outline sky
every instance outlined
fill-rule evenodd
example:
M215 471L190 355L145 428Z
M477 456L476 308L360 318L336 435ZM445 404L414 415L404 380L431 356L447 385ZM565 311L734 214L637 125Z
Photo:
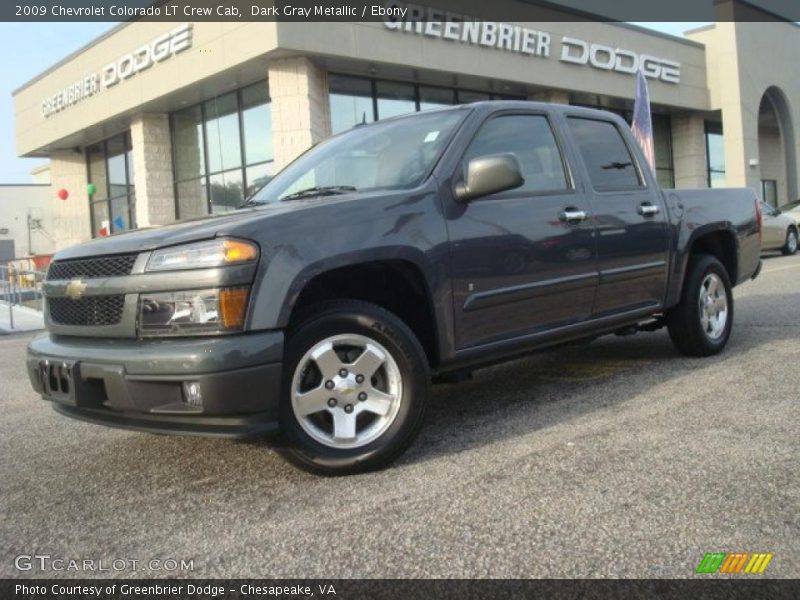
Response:
M0 80L0 184L15 183L30 183L30 170L46 161L42 159L21 159L16 157L12 96L12 91L36 76L65 56L81 47L114 26L114 23L0 23L0 57L5 57ZM684 31L705 24L701 23L635 23L642 26L678 36Z

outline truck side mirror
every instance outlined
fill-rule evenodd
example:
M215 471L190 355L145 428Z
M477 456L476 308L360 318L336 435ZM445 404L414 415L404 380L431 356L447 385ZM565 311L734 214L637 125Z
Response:
M456 198L462 202L466 202L484 196L519 187L525 182L521 172L521 168L517 157L512 153L478 156L470 160L467 165L466 180L456 185L454 191Z

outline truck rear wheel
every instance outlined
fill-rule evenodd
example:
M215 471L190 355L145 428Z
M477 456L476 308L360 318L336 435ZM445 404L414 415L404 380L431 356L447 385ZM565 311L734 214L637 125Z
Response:
M699 357L714 355L722 351L726 345L730 336L733 320L733 301L732 288L727 271L717 258L709 255L699 255L691 258L688 266L680 303L667 314L667 322L670 338L678 350L685 355Z
M425 353L411 330L397 317L379 306L359 301L336 301L316 306L307 318L289 332L285 365L281 425L287 443L283 453L292 463L312 473L326 475L343 475L382 468L400 456L414 440L420 430L429 396L430 380Z

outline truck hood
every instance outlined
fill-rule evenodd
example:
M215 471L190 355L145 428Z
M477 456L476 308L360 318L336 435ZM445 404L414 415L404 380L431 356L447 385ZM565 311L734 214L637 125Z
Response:
M310 199L264 205L239 210L224 214L202 217L164 226L141 228L106 237L96 238L88 242L66 248L56 253L54 260L60 260L112 254L132 253L151 250L162 247L225 236L234 236L245 237L265 221L286 213L300 211L319 203L321 199ZM328 197L322 201L330 202L332 198ZM338 202L344 196L335 198Z

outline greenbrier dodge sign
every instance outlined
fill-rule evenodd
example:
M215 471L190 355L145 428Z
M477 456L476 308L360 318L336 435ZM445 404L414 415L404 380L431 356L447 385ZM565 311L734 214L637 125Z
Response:
M155 38L150 42L137 48L105 66L98 72L90 73L43 100L41 104L41 114L46 118L77 104L87 98L94 96L104 88L109 88L190 48L192 43L192 25L187 23L179 26Z
M384 22L386 28L395 31L427 36L475 46L481 46L548 59L552 53L553 41L550 33L507 23L475 20L466 16L415 5L393 2L389 5L407 8L403 18L388 17ZM613 71L633 75L641 68L647 77L674 84L680 83L681 63L650 55L597 43L593 43L569 36L563 36L560 40L559 60L565 63L590 66L600 70Z

